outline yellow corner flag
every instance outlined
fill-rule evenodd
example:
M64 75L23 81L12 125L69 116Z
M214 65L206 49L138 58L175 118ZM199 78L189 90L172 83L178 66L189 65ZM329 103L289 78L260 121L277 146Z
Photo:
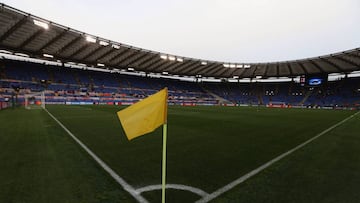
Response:
M164 89L120 111L117 114L129 141L142 135L149 133L153 131L161 125L166 124L167 120L167 105L168 91L166 87Z

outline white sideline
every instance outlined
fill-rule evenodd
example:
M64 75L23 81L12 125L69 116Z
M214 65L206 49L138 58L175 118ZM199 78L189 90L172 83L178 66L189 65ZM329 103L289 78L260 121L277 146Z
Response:
M108 174L115 179L115 181L119 183L123 188L125 190L131 194L139 203L148 203L148 201L143 197L129 184L122 178L118 175L104 162L94 153L84 144L69 131L63 124L46 109L44 108L45 111L69 134L71 138L72 138L89 154Z
M266 163L259 167L253 170L241 177L213 192L196 201L195 203L206 203L222 194L226 192L255 175L270 166L274 163L278 161L299 149L303 147L314 140L327 133L333 129L344 123L355 116L360 113L360 111L358 111L358 112L348 117L332 126L318 134L312 138L299 145L292 149L282 154Z
M198 188L193 187L185 185L177 184L166 184L166 189L175 189L180 190L189 191L202 197L203 197L209 194ZM146 192L156 190L160 190L162 189L162 185L160 184L156 185L151 185L136 189L136 193L137 192L140 194L144 192Z

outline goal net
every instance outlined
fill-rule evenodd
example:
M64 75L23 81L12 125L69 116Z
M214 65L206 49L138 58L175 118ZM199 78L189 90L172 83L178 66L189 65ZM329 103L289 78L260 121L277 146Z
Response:
M24 98L25 100L25 108L28 109L38 109L45 108L45 92L36 92L38 93L25 94Z

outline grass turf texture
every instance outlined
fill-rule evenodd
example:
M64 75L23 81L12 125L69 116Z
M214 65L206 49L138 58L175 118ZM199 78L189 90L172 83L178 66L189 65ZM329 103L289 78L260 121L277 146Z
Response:
M12 110L8 110L0 111L0 182L0 202L9 203L14 202L32 202L36 203L57 202L61 203L68 202L75 202L79 203L84 202L136 202L131 196L124 191L92 160L88 156L43 110L30 110L20 109Z
M182 184L200 188L210 193L317 134L354 113L349 111L342 111L291 109L244 108L222 107L176 107L170 106L168 114L168 158L167 183ZM329 201L342 199L358 201L356 189L360 186L359 177L356 173L360 168L360 157L356 156L360 143L358 118L354 118L338 128L322 137L304 149L286 158L255 177L218 198L215 202L249 202L280 201L305 202L321 200L321 195L313 196L314 190L320 190L318 194L325 194L328 188L336 188L342 176L333 176L334 172L345 175L350 194L326 194ZM13 140L7 144L8 148L2 149L10 160L15 158L22 160L22 156L14 154L17 148L28 145L37 150L43 150L44 156L48 156L46 149L58 145L58 151L52 151L53 156L60 157L66 151L65 164L57 159L37 165L30 161L26 167L20 167L15 164L7 166L8 170L15 169L11 174L0 168L0 177L7 177L9 184L2 184L0 192L0 200L11 194L15 195L18 182L11 182L17 176L32 175L33 171L23 174L17 170L38 167L47 169L41 172L48 173L48 181L44 181L42 187L31 188L34 183L39 184L36 179L22 182L23 187L32 189L34 193L45 195L44 202L52 195L49 186L57 183L56 175L67 173L50 164L62 164L81 170L71 181L76 185L80 183L93 186L86 190L79 189L84 202L101 202L101 199L96 199L95 191L101 194L111 191L112 196L106 194L107 202L132 202L131 198L94 163L44 112L32 113L34 111L8 110L0 113L2 131L8 132L12 125L19 126L23 122L40 121L16 133L21 137L34 137L19 141ZM61 121L67 128L129 183L136 188L161 183L161 157L162 137L161 128L152 133L129 142L126 138L115 113L122 107L110 106L48 106L49 111ZM200 198L194 194L182 191L170 190L166 193L168 202L193 202ZM43 131L43 137L61 137L64 143L60 144L55 141L37 143L37 131ZM160 191L142 193L151 202L160 202ZM343 142L337 147L342 153L330 149L325 140L331 143ZM59 192L72 194L74 186L62 186ZM86 172L93 171L97 178L87 176L81 171L85 166ZM1 134L0 139L13 139L9 133ZM26 199L35 202L42 202L35 195ZM23 156L35 160L37 156L28 153ZM321 185L316 182L330 179L334 179ZM53 128L48 129L46 122L52 123ZM290 186L286 186L292 180L299 180ZM18 119L23 120L16 125L13 121ZM81 202L74 198L67 202ZM319 165L320 169L316 170L311 167ZM98 189L97 185L107 185ZM15 119L8 119L11 114ZM13 112L20 114L14 117ZM4 193L3 186L8 188ZM328 186L322 190L322 185ZM348 135L343 137L344 131ZM73 151L66 150L72 147ZM58 196L54 195L56 202Z

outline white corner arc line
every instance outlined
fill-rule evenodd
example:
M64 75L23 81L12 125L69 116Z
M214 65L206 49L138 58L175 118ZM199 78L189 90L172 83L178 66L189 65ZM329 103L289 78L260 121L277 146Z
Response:
M246 174L224 186L204 197L196 201L195 203L206 203L216 198L222 194L230 190L241 183L252 177L273 164L278 161L289 155L308 144L314 140L327 133L340 125L344 123L355 116L360 113L360 111L358 111L358 112L352 115L337 123L325 130L313 137L292 149L286 152L271 160Z
M130 193L139 203L148 203L148 201L143 197L129 184L115 172L104 162L94 153L84 144L70 131L54 116L46 109L44 107L44 109L50 116L52 118L69 134L71 138L77 142L96 162L110 175L113 179L123 187L123 189Z
M166 189L173 189L180 190L189 191L202 197L209 195L208 193L198 188L197 188L190 186L178 184L166 184ZM144 192L146 192L156 190L160 190L162 189L162 185L160 184L156 185L151 185L136 189L136 193L137 192L140 194Z

